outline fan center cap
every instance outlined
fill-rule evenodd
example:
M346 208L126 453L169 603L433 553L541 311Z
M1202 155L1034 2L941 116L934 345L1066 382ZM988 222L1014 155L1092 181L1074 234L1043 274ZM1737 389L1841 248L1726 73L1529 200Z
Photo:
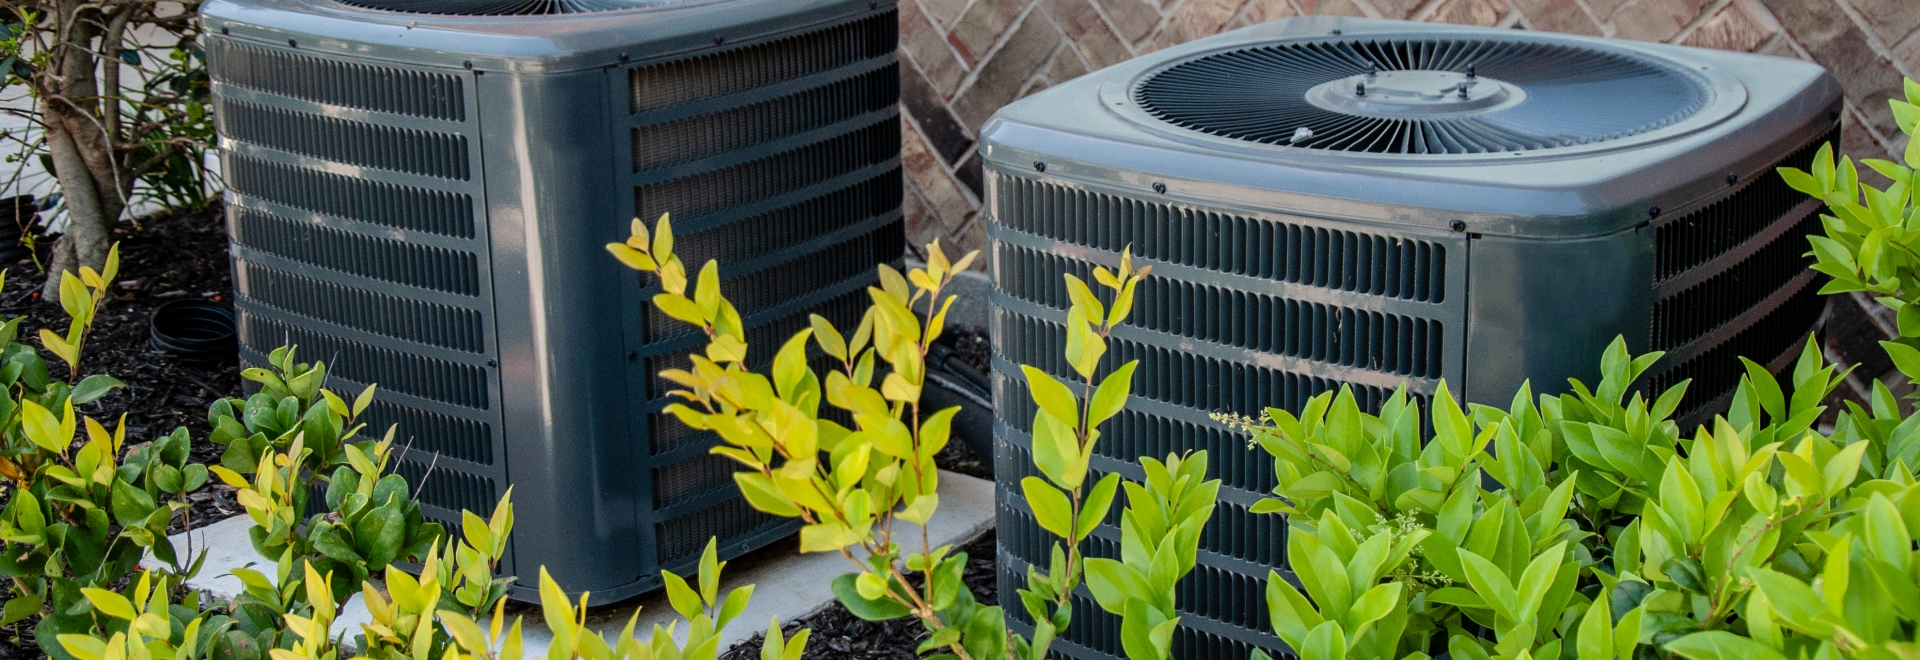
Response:
M1355 75L1323 83L1308 90L1306 100L1316 106L1345 114L1381 117L1433 117L1437 115L1465 115L1486 113L1515 105L1525 100L1524 90L1504 82L1463 72L1431 70L1395 70Z

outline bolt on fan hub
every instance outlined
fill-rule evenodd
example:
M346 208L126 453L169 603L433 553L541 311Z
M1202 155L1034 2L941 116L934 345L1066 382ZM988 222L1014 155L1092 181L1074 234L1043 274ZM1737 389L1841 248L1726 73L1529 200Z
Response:
M1527 96L1523 89L1503 82L1462 72L1416 69L1360 74L1334 80L1314 86L1305 95L1307 102L1321 108L1346 114L1379 117L1419 117L1428 118L1476 114L1497 110L1523 102Z

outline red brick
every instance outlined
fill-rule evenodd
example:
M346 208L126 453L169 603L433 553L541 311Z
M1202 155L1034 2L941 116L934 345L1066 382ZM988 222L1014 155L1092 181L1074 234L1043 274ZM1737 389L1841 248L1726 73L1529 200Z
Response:
M1676 36L1703 11L1705 3L1698 0L1637 0L1619 9L1612 17L1616 37L1644 41L1667 41Z
M1534 0L1533 7L1522 1L1521 10L1531 28L1538 30L1595 36L1604 34L1599 25L1576 0Z
M911 188L919 193L931 215L944 232L948 232L964 223L966 218L975 208L975 204L936 155L932 154L910 120L903 125L902 167ZM913 238L916 242L925 243L920 238ZM923 224L936 224L923 220Z
M1100 0L1101 5L1123 39L1131 43L1136 43L1150 34L1160 21L1161 17L1157 9L1142 0Z
M987 220L983 213L970 213L965 225L955 232L952 242L955 248L948 250L950 255L962 255L974 250L984 250L987 246L986 226ZM977 257L970 265L970 270L982 272L986 270L988 259Z
M1601 22L1607 22L1623 5L1627 4L1629 0L1585 0L1592 15Z
M1363 17L1367 14L1352 0L1301 0L1300 7L1304 12L1313 15L1321 15Z
M902 212L906 237L910 250L917 250L937 239L946 239L946 229L939 217L924 201L913 183L909 180L903 183L906 189L903 197Z
M1077 50L1070 45L1062 48L1060 52L1056 53L1044 76L1047 81L1056 85L1073 79L1088 72L1087 66L1081 59Z
M1848 0L1857 11L1871 30L1886 44L1896 45L1920 28L1920 4L1916 4L1915 0Z
M1907 39L1897 52L1897 56L1906 66L1908 71L1920 77L1920 32L1916 32L1913 36Z
M949 35L950 40L963 56L976 63L986 56L1004 32L1026 7L1027 3L1016 0L977 0L959 18Z
M1298 14L1297 9L1287 0L1252 0L1247 6L1243 14L1244 24L1257 24L1294 16Z
M1679 42L1686 45L1746 52L1756 51L1775 35L1778 31L1769 20L1752 14L1749 8L1742 3L1736 2L1716 13Z
M1237 12L1245 0L1187 0L1177 12L1168 19L1155 39L1155 48L1163 48L1218 33Z
M967 0L916 0L900 0L899 5L917 4L936 25L949 29L968 4Z
M1018 93L1047 61L1062 41L1061 35L1042 12L1033 12L1023 20L992 57L982 64L974 82L957 96L952 108L965 126L976 131L995 110L1017 98Z
M966 67L955 55L942 34L919 9L915 2L900 2L901 47L926 76L931 85L945 97L951 97L966 74Z
M1082 58L1098 67L1110 66L1130 58L1134 55L1092 4L1093 0L1041 0L1040 5L1055 21L1067 37L1073 41Z
M1881 135L1891 135L1899 130L1885 101L1902 93L1902 78L1890 60L1875 51L1865 34L1838 4L1801 0L1763 0L1787 31L1819 64L1826 67L1841 83L1849 100L1858 106L1870 125Z
M1837 146L1841 152L1854 158L1856 162L1866 158L1875 158L1886 159L1894 155L1870 132L1862 127L1855 108L1849 107L1843 114L1843 123L1841 144ZM1858 167L1862 181L1884 188L1890 181L1867 167Z
M1428 20L1435 22L1470 25L1489 26L1497 24L1511 8L1504 0L1443 0L1443 3Z
M1379 13L1382 18L1395 19L1403 19L1409 17L1417 7L1425 3L1421 0L1371 0L1371 4Z

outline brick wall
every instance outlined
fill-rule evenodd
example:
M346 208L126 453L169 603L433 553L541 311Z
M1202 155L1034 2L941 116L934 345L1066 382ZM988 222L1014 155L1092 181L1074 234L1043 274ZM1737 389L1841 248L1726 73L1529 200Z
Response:
M943 244L973 250L984 246L984 220L979 217L982 183L981 162L976 150L977 130L1001 105L1049 86L1147 52L1255 23L1303 14L1365 16L1532 29L1740 50L1813 60L1828 68L1844 85L1849 102L1844 149L1857 158L1901 153L1905 143L1884 100L1900 93L1902 76L1920 77L1920 0L900 0L905 122L903 157L908 175L906 207L909 237L915 246L940 238Z

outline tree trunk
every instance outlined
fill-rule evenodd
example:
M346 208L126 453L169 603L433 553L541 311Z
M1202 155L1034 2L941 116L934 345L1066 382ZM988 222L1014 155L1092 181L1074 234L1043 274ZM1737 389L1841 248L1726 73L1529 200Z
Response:
M99 30L92 24L96 17L83 16L79 3L63 2L60 20L66 23L65 38L58 47L63 75L57 95L43 95L39 104L55 175L65 199L68 221L66 233L56 241L42 297L57 302L62 274L82 266L102 269L109 250L110 228L124 211L132 187L120 165L112 134L99 115L102 104L117 105L118 98L102 98L96 71L102 62L92 51ZM118 67L118 60L108 60L106 66Z

